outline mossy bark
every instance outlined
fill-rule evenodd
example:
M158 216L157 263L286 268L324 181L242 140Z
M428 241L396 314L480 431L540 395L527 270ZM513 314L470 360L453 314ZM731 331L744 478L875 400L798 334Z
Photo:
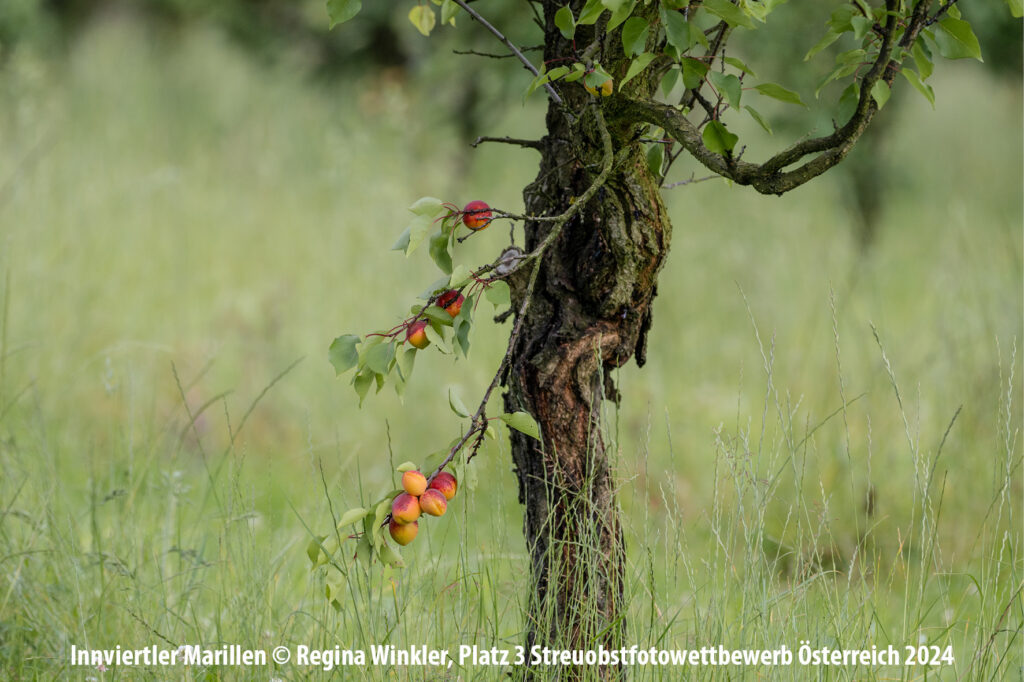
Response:
M523 191L527 215L559 215L591 184L603 165L602 143L593 107L602 106L616 152L630 145L636 149L613 172L601 190L563 229L546 253L507 375L506 410L527 410L540 424L544 442L513 433L512 450L525 517L525 533L532 562L533 588L527 644L577 649L616 648L621 642L624 612L625 548L616 500L614 477L601 428L602 401L618 398L611 379L613 370L634 358L642 365L657 277L669 248L671 229L655 175L648 169L636 124L615 117L615 96L597 100L579 82L559 86L564 105L550 104L538 177ZM554 28L553 15L560 5L546 2L546 61L573 55L574 47ZM621 47L606 37L596 53L618 81L627 66ZM526 251L536 248L552 230L549 221L526 224ZM604 33L603 21L594 27L579 27L575 45L588 45ZM633 95L648 96L654 85L639 78L629 84ZM526 288L513 282L513 309L518 309ZM617 677L617 669L602 670L601 677ZM563 670L567 679L585 674Z

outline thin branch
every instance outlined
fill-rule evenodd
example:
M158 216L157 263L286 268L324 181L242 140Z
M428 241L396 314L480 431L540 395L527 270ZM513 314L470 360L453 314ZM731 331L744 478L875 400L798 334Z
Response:
M500 54L490 53L473 50L453 50L453 53L457 55L470 56L476 56L494 59L498 59L517 58L515 53ZM542 50L543 46L534 46L530 47L522 48L522 52Z
M473 9L463 0L454 0L454 2L488 30L500 41L507 46L532 74L537 78L540 74L536 67L530 61L519 48L514 45L508 38ZM562 104L563 100L549 83L545 83L544 86L552 100L558 104Z
M891 59L895 44L896 31L900 27L896 15L896 0L886 0L888 14L878 55L867 72L860 80L860 93L856 110L849 121L830 135L803 140L778 153L761 164L745 162L730 153L719 154L708 149L704 144L698 129L681 111L668 105L652 101L627 100L623 108L636 120L658 125L678 140L687 151L710 170L743 185L750 185L763 194L781 194L803 184L834 166L844 158L865 130L878 110L871 91L880 80L890 85L898 70L898 64ZM921 2L915 9L900 41L900 46L905 48L914 42L928 19L927 11L920 8L928 3ZM817 155L794 170L783 171L789 166L810 155Z
M500 137L480 136L469 145L475 149L480 144L486 142L501 143L539 150L543 149L541 140L534 140L506 137Z
M672 189L678 187L704 182L710 180L722 178L722 176L716 174L699 178L694 177L695 174L691 174L689 179L668 184L661 187L664 189Z

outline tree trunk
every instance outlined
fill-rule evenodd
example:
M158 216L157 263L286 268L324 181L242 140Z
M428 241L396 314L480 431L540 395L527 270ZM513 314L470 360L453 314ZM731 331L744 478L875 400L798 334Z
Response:
M532 645L587 650L620 647L623 633L625 552L612 472L601 431L601 407L604 399L618 399L610 373L633 357L642 365L657 277L668 250L671 230L655 176L649 171L642 145L635 144L636 151L614 170L605 186L565 227L546 253L506 378L505 409L527 411L539 421L543 443L513 432L511 449L518 476L520 501L525 507L524 531L531 556L533 591L527 637L527 659ZM535 181L523 191L527 215L557 215L590 186L602 167L602 143L592 106L595 99L577 82L559 87L566 106L550 104L539 172ZM560 5L546 1L546 61L572 56L574 47L553 26L553 14ZM635 142L639 129L615 119L613 98L600 98L615 150ZM602 63L619 81L625 68L621 48L608 39ZM552 227L549 222L526 224L527 252L539 246ZM595 27L579 27L575 45L586 45L604 31L602 22ZM631 92L649 96L654 85L640 77L629 84ZM525 286L513 281L513 310L521 304ZM585 669L561 670L567 679L582 677ZM617 678L619 670L603 669L601 677Z

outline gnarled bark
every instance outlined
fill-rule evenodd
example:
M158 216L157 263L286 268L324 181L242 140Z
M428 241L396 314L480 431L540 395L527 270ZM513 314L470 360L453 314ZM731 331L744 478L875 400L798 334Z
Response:
M671 230L656 178L650 173L641 146L634 144L635 124L614 119L609 106L606 118L616 152L632 143L636 150L618 164L598 194L564 226L546 252L520 334L515 344L506 380L506 410L527 410L540 424L544 443L513 433L512 449L525 516L525 533L532 562L533 596L526 644L576 649L615 648L621 643L625 553L612 472L601 431L601 403L616 394L609 374L635 356L642 365L657 277L668 250ZM602 166L603 150L589 95L579 83L560 89L565 105L550 104L538 176L524 191L526 215L549 216L561 214L589 187ZM546 60L571 54L571 47L555 30L551 19L558 5L549 2ZM542 243L552 228L550 221L526 224L527 253ZM518 310L525 289L513 282L513 308ZM651 85L638 79L635 88L648 95ZM617 670L604 670L601 677L616 677ZM562 671L570 678L582 675L583 671ZM577 44L588 39L578 31Z

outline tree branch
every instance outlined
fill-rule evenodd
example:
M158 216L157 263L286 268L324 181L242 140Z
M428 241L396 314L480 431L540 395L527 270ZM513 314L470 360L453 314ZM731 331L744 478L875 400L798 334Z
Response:
M508 38L473 9L463 0L452 0L458 5L474 19L482 25L511 50L511 51L536 78L541 74L537 69L523 53L520 49L513 44ZM563 100L549 83L545 83L544 86L552 100L558 104L562 104Z
M626 114L637 120L660 126L696 159L712 171L742 185L751 185L760 193L780 195L801 185L839 163L847 154L866 129L878 110L871 91L880 80L890 85L898 70L898 64L891 60L896 32L899 27L896 15L896 0L886 0L888 14L878 55L860 82L860 92L856 110L849 121L830 135L802 140L759 164L741 161L730 154L723 155L711 151L704 144L697 126L674 107L654 101L628 100L622 105ZM901 48L911 45L928 20L927 7L930 3L921 1L916 8L900 42ZM814 158L788 172L783 169L815 153Z
M543 149L541 140L533 140L505 137L500 137L480 136L469 145L475 149L480 144L486 142L501 143L539 150Z

